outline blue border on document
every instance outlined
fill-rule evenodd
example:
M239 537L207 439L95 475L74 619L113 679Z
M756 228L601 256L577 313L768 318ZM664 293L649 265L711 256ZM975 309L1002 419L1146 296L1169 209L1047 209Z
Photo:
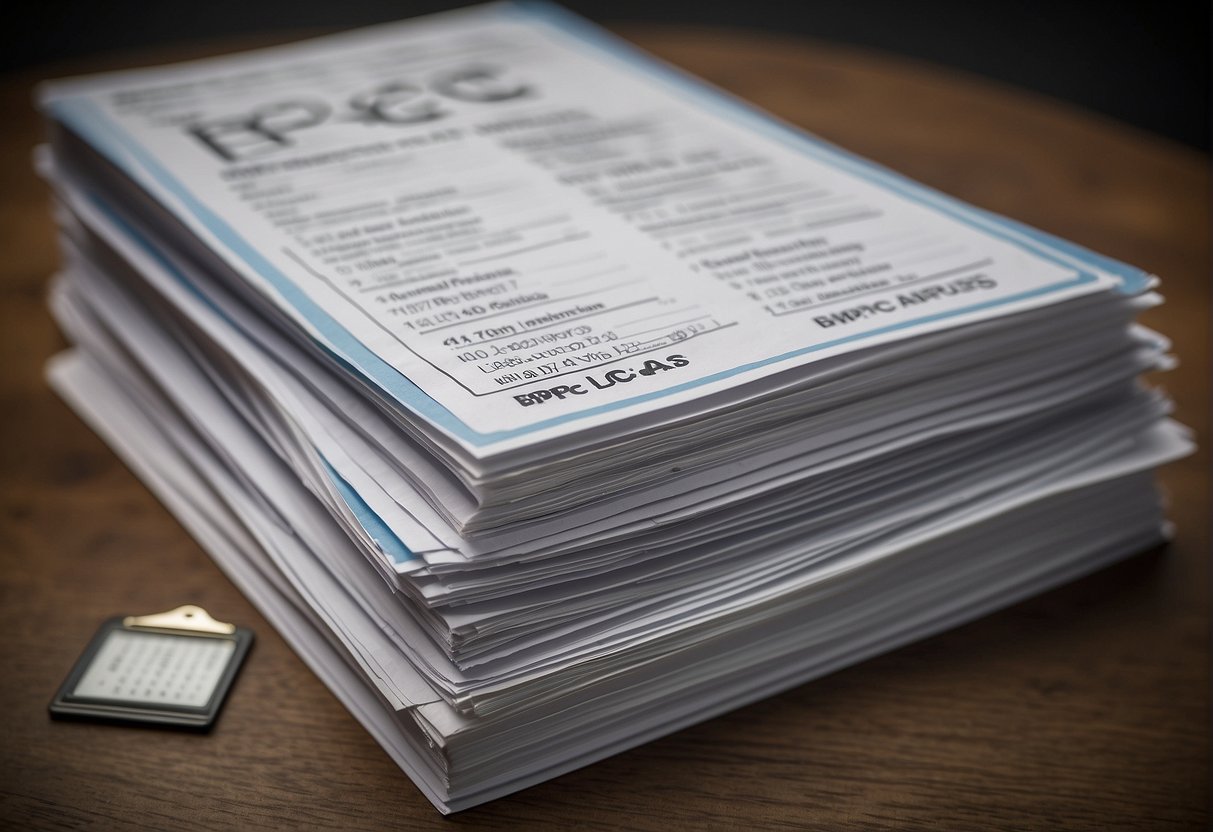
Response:
M1072 280L947 312L929 315L781 354L660 390L588 408L511 430L484 433L471 428L352 335L194 195L137 142L113 123L93 102L81 96L55 100L48 104L52 114L122 168L140 167L183 204L211 233L271 284L339 352L333 356L348 366L351 362L395 399L446 431L476 448L678 393L813 352L1094 282L1097 275L1077 266L1086 265L1120 278L1122 292L1133 294L1149 286L1149 276L1141 270L947 196L825 142L783 122L757 108L652 57L559 6L545 2L522 2L498 7L503 14L541 23L660 83L722 115L742 121L756 131L1014 245L1050 262L1078 272Z
M331 480L348 506L355 515L358 521L383 553L390 558L396 566L415 561L416 557L382 519L332 466L328 461L321 457L322 462Z

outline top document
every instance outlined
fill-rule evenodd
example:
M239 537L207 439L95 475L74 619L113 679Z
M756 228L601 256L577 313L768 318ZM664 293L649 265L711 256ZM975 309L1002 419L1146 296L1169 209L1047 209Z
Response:
M631 416L651 420L744 397L747 389L795 382L824 358L1095 293L1142 291L1148 279L1131 268L951 199L822 142L645 55L556 6L492 4L230 57L53 83L42 89L42 106L172 214L182 238L197 237L237 279L260 292L345 369L400 405L409 416L479 460L585 432L610 432Z

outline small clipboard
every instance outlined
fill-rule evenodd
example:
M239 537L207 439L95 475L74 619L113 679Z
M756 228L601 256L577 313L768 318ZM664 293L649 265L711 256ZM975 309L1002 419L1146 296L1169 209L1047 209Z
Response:
M48 706L53 718L96 720L157 725L203 731L210 730L253 640L253 631L215 620L201 607L186 605L168 612L143 616L114 617L102 624Z

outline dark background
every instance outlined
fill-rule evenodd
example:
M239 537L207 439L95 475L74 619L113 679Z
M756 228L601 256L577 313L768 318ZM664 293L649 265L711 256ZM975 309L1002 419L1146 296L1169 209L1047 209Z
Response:
M1070 1L1066 0L923 0L809 0L797 3L760 0L657 2L638 0L566 0L565 5L599 23L651 22L713 25L775 31L879 49L986 76L1059 98L1203 150L1209 151L1210 47L1210 2L1197 0ZM0 70L27 69L70 58L177 42L298 29L340 28L392 20L468 4L428 0L189 0L183 2L44 0L9 4L0 39Z

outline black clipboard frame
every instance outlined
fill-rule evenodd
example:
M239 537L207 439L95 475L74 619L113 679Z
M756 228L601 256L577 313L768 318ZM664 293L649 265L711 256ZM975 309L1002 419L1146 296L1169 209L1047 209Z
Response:
M49 704L50 716L56 719L113 722L128 724L153 725L205 732L212 728L253 642L253 631L236 626L231 633L206 632L174 628L127 625L125 616L116 616L103 622L88 644ZM190 639L201 638L235 642L235 646L219 679L205 705L199 707L156 704L109 698L103 699L78 696L73 693L82 676L91 665L102 646L115 630Z

